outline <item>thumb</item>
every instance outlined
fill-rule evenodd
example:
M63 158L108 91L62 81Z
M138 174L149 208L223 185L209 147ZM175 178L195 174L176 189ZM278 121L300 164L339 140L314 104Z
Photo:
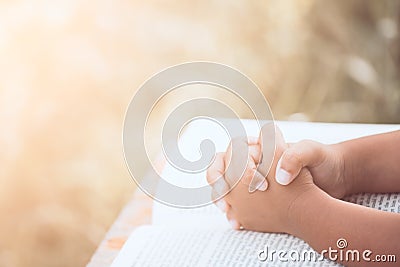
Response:
M290 146L282 155L277 164L275 178L278 183L282 185L287 185L291 183L299 174L302 168L307 167L314 167L318 165L322 162L322 145L316 142L308 140L304 140Z

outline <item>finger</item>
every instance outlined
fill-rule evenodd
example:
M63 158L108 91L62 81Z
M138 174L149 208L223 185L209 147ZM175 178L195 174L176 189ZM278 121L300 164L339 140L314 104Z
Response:
M250 136L249 137L248 135L247 140L248 145L257 145L258 143L258 137Z
M246 150L250 157L256 164L259 163L261 156L261 148L259 144L259 140L258 137L250 137L252 136L245 138L247 137L234 138L230 143L225 154L225 166L228 166L229 164L232 160L232 146L236 144L235 148L239 150L238 152L241 153L245 153Z
M215 203L218 208L224 213L227 212L230 207L230 205L225 201L226 200L222 198L218 200Z
M246 170L241 180L240 181L244 184L248 186L248 192L251 193L255 192L257 190L265 191L268 187L268 182L266 178L257 170L257 166L255 162L251 159L249 159L248 165Z
M225 177L231 188L240 180L245 184L249 186L248 191L253 192L259 189L264 191L268 188L268 183L263 175L256 171L257 167L256 164L258 164L260 160L261 154L261 149L258 143L258 139L254 137L249 137L248 139L244 138L237 138L233 139L228 149L227 154L228 155L232 155L229 162L229 156L225 157L225 165L232 166L227 169Z
M217 153L213 162L209 167L207 170L207 172L206 176L207 180L210 185L214 184L219 178L223 177L225 169L225 165L224 161L225 153Z
M229 191L229 186L223 178L220 178L212 185L211 198L213 202L217 202L223 198Z
M257 143L258 144L249 145L248 149L249 157L249 161L253 161L255 164L259 164L259 161L260 163L262 157L261 148L259 144Z
M275 153L275 147L284 147L285 145L282 134L278 127L275 127L275 124L271 122L264 125L261 129L259 139L259 143L261 147L262 157L257 169L266 178L268 174L273 162Z
M228 147L225 157L225 179L228 184L231 188L235 186L240 179L244 176L247 166L249 159L249 147L248 142L246 137L236 138L232 139L230 144Z
M248 192L251 193L255 192L256 190L265 191L267 190L268 186L268 182L266 178L260 172L255 169L253 174L252 179L249 185Z
M322 147L319 143L312 141L308 140L304 140L292 145L286 150L285 150L277 164L276 175L275 179L279 184L286 185L290 184L299 174L303 167L313 167L319 165L323 159L322 154Z
M225 153L217 153L215 157L214 161L208 169L206 176L208 182L212 187L211 196L211 200L225 213L226 206L225 202L222 198L229 190L229 186L226 182L224 178L224 171L225 167L224 160Z
M257 190L265 191L268 187L268 182L265 176L262 174L257 170L257 166L261 160L262 155L261 150L261 148L259 144L255 145L250 145L249 148L249 157L250 155L248 166L252 172L246 177L250 177L246 183L249 187L248 188L248 192L251 193L255 192Z
M227 211L226 216L230 224L233 229L238 230L242 229L241 225L240 224L235 218L233 211L233 209L231 208Z

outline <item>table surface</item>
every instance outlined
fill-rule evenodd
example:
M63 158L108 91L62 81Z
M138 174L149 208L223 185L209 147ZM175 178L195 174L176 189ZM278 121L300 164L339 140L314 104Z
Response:
M92 267L96 267L109 266L115 258L134 229L141 225L147 224L151 224L151 220L153 200L140 190L136 190L131 199L123 209L107 233L89 262L87 266ZM326 143L333 143L362 136L396 130L400 130L400 125L383 125L361 124L345 124L323 123L282 122L276 123L280 127L287 142L295 142L302 139L310 139ZM196 125L187 131L191 136L196 136L199 132L200 125ZM158 170L162 170L164 166L164 162L159 162L156 167ZM254 123L248 121L244 123L254 129Z
M151 224L151 215L153 200L138 189L136 191L131 199L121 212L92 257L87 266L90 267L97 267L110 266L112 262L117 255L127 239L134 229L139 226L145 224Z

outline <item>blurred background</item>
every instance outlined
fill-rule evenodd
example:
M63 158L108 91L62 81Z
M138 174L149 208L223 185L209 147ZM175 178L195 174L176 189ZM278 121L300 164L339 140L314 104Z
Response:
M0 4L0 169L0 266L81 266L86 264L121 209L136 188L125 167L122 151L122 128L125 109L136 90L144 80L163 68L187 61L202 60L215 61L235 67L250 77L264 91L276 119L336 122L400 123L400 1L393 0L303 1L281 0L255 1L184 1L173 3L165 1L113 1L40 0L35 1L2 0Z

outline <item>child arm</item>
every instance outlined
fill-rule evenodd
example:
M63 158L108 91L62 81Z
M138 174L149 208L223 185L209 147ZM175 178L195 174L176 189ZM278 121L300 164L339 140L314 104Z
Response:
M397 261L400 259L400 214L385 212L335 199L324 192L320 190L314 190L302 195L302 199L298 199L293 205L290 212L293 222L290 233L303 239L308 243L317 251L323 254L323 256L342 263L347 266L359 266L374 265L378 264L376 255L395 255ZM337 241L343 237L347 242L347 247L343 248L342 262L338 253L329 256L329 247L338 250ZM346 250L358 250L360 261L352 261L351 254ZM396 266L396 262L386 262L387 266ZM345 255L349 255L347 260Z
M337 145L343 155L345 164L344 171L346 179L351 180L350 193L369 192L400 192L400 131L396 131L388 133L369 136L344 142Z

